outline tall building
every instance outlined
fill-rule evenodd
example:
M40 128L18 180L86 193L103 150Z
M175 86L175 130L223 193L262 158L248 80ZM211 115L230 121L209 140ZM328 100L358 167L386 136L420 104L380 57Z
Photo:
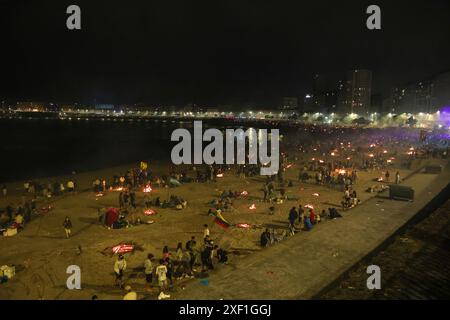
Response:
M346 82L345 89L345 99L340 107L339 113L344 114L355 113L359 115L365 115L370 112L371 102L371 96L372 74L370 70L359 69L355 69L347 72Z
M329 77L328 75L320 74L316 74L313 79L313 85L312 104L309 112L331 113L336 111L338 92L338 88Z
M396 113L417 113L422 112L429 113L433 113L446 106L450 106L450 71L446 71L428 78L418 81L408 83L402 86L395 87L392 91L391 104L392 102L392 111Z
M339 113L342 111L340 110L345 110L346 94L346 81L344 80L339 80L337 84L336 95L336 107L334 111L332 112Z

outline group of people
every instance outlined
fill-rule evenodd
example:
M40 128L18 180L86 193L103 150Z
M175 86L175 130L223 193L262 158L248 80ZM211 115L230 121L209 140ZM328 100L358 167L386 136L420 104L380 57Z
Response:
M0 234L8 236L13 234L8 234L8 229L11 233L13 229L15 234L22 230L26 224L30 222L33 216L37 211L37 202L35 197L30 200L24 199L22 204L21 204L16 207L14 207L11 203L7 205L4 211L0 212Z
M142 267L148 287L152 287L157 284L159 291L158 299L166 299L171 297L167 293L174 284L174 280L181 280L185 278L193 278L196 272L204 273L214 269L214 261L221 263L226 264L228 260L228 255L227 251L214 244L214 242L211 238L209 229L206 223L203 230L203 241L197 242L196 237L192 236L186 243L183 249L183 245L180 241L177 245L175 252L171 253L168 247L164 245L161 256L158 260L152 253L148 253ZM127 262L123 254L119 254L114 264L115 284L124 288L124 273L127 268ZM129 299L130 286L125 286L127 292L124 299ZM200 270L196 269L201 266Z
M45 199L46 198L50 198L53 196L58 196L62 195L67 192L74 192L76 187L76 182L72 179L67 179L66 183L60 182L50 182L46 184L42 184L35 181L28 181L24 182L23 187L23 191L24 195L30 194L33 196L41 196Z
M348 186L346 186L344 192L343 200L341 202L341 206L343 210L349 209L354 207L361 203L361 200L358 198L356 190L355 190Z
M280 235L273 228L270 232L268 228L267 228L261 233L260 238L260 247L266 247L277 242L281 241L289 235L293 235L299 231L309 231L313 229L313 227L321 222L323 218L334 219L342 217L335 207L328 208L328 213L324 210L320 213L315 213L314 208L307 206L303 206L300 204L297 209L295 206L290 209L287 220L288 220L288 233L284 232Z

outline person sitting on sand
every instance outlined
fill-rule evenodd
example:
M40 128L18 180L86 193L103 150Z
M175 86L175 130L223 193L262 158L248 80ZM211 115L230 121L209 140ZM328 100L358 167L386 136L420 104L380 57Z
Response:
M218 260L219 263L227 264L228 259L228 255L227 251L221 248L217 245L214 246L215 255Z
M304 220L304 224L305 228L307 231L311 230L313 226L310 220L310 217L309 216L305 216Z
M342 217L341 213L340 215L336 208L328 208L329 212L329 215L330 219L338 218Z
M14 220L17 225L18 230L19 229L23 227L24 219L24 217L21 212L17 213Z
M125 288L126 293L123 298L123 300L137 300L137 294L136 292L132 290L131 286L127 285Z

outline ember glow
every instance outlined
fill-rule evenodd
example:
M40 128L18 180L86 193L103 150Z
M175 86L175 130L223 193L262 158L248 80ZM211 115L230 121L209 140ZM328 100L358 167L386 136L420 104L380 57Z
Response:
M144 193L149 193L153 190L150 185L146 185L143 190Z
M248 191L245 190L241 192L240 195L243 196L247 196L248 195Z
M122 244L115 246L112 248L112 252L115 254L121 254L131 252L134 250L134 245L128 244Z
M216 177L221 178L225 175L222 173L220 173L216 175Z
M156 211L152 209L148 209L144 211L144 214L147 215L155 215L156 213Z
M256 205L254 204L253 204L249 206L250 211L251 210L255 210L256 209Z

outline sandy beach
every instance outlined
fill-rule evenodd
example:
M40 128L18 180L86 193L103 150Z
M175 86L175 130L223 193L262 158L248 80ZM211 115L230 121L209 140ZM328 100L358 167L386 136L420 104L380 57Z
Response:
M262 187L266 177L239 178L233 171L223 173L224 177L208 183L188 183L176 188L154 188L150 198L168 199L170 195L180 196L188 201L187 209L181 210L155 208L157 215L144 216L144 193L137 192L137 215L144 221L153 220L153 224L143 224L124 229L108 229L98 221L98 210L107 207L118 207L118 192L108 191L100 198L90 190L92 182L97 176L109 179L115 174L124 172L136 164L77 174L74 177L80 191L72 195L66 195L49 200L53 209L36 217L17 236L0 238L3 249L0 264L15 264L17 273L15 277L3 285L0 294L0 299L88 299L95 294L101 299L122 299L123 291L114 285L113 265L116 257L102 254L104 250L124 241L133 241L141 246L144 250L125 255L128 263L125 279L144 299L156 299L158 289L146 290L142 266L147 253L152 253L159 258L165 245L173 252L178 242L186 243L191 236L202 237L203 224L209 224L213 241L229 252L230 265L237 265L244 256L261 249L258 238L265 227L274 228L279 231L287 230L287 218L290 207L312 203L317 214L331 206L339 206L344 192L322 185L317 185L311 180L307 183L299 183L298 178L302 158L298 157L285 172L285 180L293 180L293 186L285 189L289 200L277 205L274 216L269 214L270 203L262 202ZM247 229L232 227L225 230L212 222L213 218L207 214L209 207L208 202L219 196L222 190L248 191L249 196L233 201L234 211L223 213L224 218L231 223L247 223L254 227ZM378 183L373 181L383 173L376 171L358 171L358 180L354 188L363 202L375 194L363 192L369 187ZM66 268L70 265L78 265L81 269L82 290L67 290L66 285ZM8 185L11 195L0 200L0 208L10 203L17 205L21 200L22 181ZM72 237L66 240L62 223L65 216L70 216L73 223ZM170 292L175 299L177 292L197 279L176 281ZM167 172L167 165L150 163L153 172ZM48 181L65 181L68 177L50 177ZM401 177L407 176L412 170L400 169ZM311 154L304 154L303 159L310 158ZM251 204L256 206L255 210L248 209ZM212 272L220 272L220 266Z

